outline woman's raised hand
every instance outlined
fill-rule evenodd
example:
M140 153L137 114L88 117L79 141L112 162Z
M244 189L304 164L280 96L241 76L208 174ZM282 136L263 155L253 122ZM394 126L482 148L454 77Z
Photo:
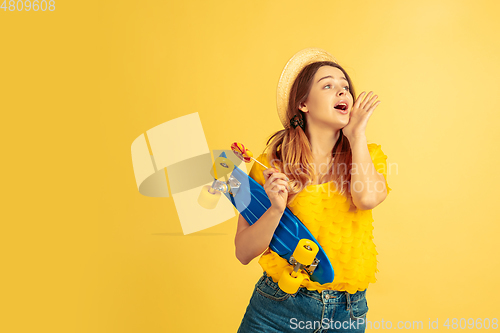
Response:
M380 101L376 101L377 95L374 95L371 99L370 96L373 92L371 91L365 98L365 90L358 96L351 110L349 123L342 129L343 134L351 141L352 138L361 137L365 136L365 133L368 120L377 106L380 104Z
M288 197L289 186L288 181L289 180L285 174L279 172L279 170L273 168L269 168L265 170L264 169L263 173L265 180L264 189L270 200L273 208L282 213L285 211Z

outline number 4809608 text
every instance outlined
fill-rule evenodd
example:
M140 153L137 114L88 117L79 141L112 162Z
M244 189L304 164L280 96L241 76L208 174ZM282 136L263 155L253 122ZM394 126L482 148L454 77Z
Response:
M24 1L20 0L9 0L7 5L7 0L4 0L0 8L6 11L31 11L29 10L38 11L55 11L55 0L33 0L35 1L27 0Z

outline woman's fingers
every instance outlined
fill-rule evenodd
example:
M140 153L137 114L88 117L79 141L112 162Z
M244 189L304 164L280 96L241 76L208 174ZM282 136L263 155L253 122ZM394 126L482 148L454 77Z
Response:
M368 109L367 112L373 111L374 109L374 107L376 107L380 101L376 101L376 97L378 97L376 94L370 101L368 105Z
M287 190L287 188L285 186L281 185L274 185L272 189L270 190L273 192L282 192L280 191L286 192Z
M282 178L274 178L270 180L271 185L275 185L275 184L283 186L288 190L290 189L288 182Z
M371 91L363 98L365 94L364 90L359 96L358 99L355 104L359 101L358 108L361 109L365 110L366 112L371 111L373 106L379 104L374 104L376 100L379 96L377 95L370 96L374 93Z
M268 179L273 175L279 172L275 169L273 168L269 168L265 170L264 169L263 173L266 180Z
M378 101L373 105L372 105L370 109L367 111L369 112L373 111L381 102L382 101Z
M280 188L288 190L290 190L290 188L288 182L285 181L280 179L275 179L272 183L273 185L280 186Z
M362 109L365 109L367 104L368 104L369 100L370 100L370 96L371 96L373 92L371 90L366 97L365 99L364 97L364 99L361 106Z
M359 108L361 103L362 98L365 93L364 90L358 97L355 102L354 107Z
M286 192L290 190L290 187L288 183L288 178L285 174L274 171L276 170L271 168L269 169L264 171L265 178L266 177L268 177L265 184L264 183L264 188L266 191L275 192Z
M284 174L277 171L274 169L270 168L264 171L263 172L264 176L266 180L270 179L271 183L274 179L278 179L289 180L287 176Z
M265 170L264 169L263 174L266 181L267 181L268 178L275 172L274 169L270 168L269 168Z

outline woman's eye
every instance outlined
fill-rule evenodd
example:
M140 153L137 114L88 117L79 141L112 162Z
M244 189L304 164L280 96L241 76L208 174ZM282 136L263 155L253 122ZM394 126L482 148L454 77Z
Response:
M349 90L349 86L345 86L344 88L348 88L345 90ZM329 87L332 85L327 85L323 88Z

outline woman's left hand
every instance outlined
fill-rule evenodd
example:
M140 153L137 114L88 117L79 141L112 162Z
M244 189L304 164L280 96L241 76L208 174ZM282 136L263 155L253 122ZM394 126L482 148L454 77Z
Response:
M350 140L359 137L365 136L365 132L368 120L379 103L380 105L380 101L374 102L378 96L374 95L370 100L370 95L372 95L372 91L363 99L365 92L363 91L358 97L351 110L349 123L342 130L344 135Z

